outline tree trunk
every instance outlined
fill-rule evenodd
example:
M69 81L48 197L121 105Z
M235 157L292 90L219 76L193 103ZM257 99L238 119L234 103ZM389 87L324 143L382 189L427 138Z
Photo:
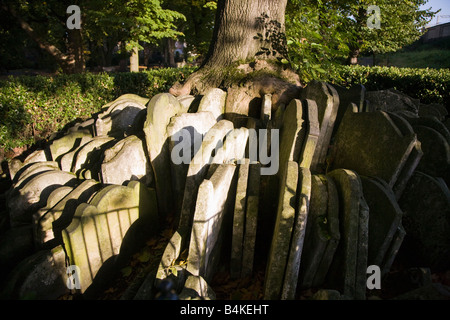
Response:
M138 48L136 47L134 47L131 52L130 61L130 72L139 72L139 59Z
M191 75L184 84L175 83L169 91L176 96L190 94L202 94L210 88L218 87L227 91L226 112L229 118L232 113L238 118L242 115L249 115L251 111L250 105L266 94L272 94L272 103L274 110L280 105L289 102L294 96L298 95L300 83L297 75L277 62L286 50L284 31L285 13L287 0L274 1L268 0L243 1L239 0L218 0L214 31L209 51L200 69Z
M270 20L280 22L280 32L284 32L285 11L287 0L274 1L270 0L257 0L251 1L229 0L218 1L213 38L204 65L210 67L227 66L236 61L246 61L254 58L256 54L260 51L262 46L260 40L255 38L259 34L263 35L266 27L261 19L265 13Z

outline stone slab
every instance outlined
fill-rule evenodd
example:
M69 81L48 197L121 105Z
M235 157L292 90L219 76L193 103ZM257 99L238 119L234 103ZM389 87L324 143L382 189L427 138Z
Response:
M293 230L297 206L296 197L298 182L298 163L293 161L288 161L287 168L281 180L280 191L277 213L269 255L266 270L264 286L264 299L272 300L280 298L289 251L291 235Z
M300 167L299 170L299 183L298 206L297 213L295 219L293 232L289 252L281 295L281 299L287 299L291 300L295 299L302 254L303 250L307 220L310 208L311 190L311 173L309 169Z

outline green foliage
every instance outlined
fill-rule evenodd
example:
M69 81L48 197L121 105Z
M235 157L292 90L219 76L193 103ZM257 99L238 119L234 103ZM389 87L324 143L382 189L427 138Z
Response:
M361 52L381 54L395 51L416 41L423 34L423 28L436 12L418 9L428 0L401 0L397 1L385 0L339 0L335 1L325 0L289 0L286 12L286 30L289 55L289 61L292 67L298 71L301 77L307 81L312 79L325 80L330 77L329 74L337 65L341 64L351 56L357 57ZM375 13L368 11L370 5L377 5L380 9L380 29L373 28L368 22L373 22Z
M392 88L396 89L424 103L442 103L450 110L450 70L446 69L418 69L408 68L386 67L343 66L337 68L336 73L340 75L331 81L332 82L348 87L357 84L363 84L367 90L380 90Z
M61 129L69 123L77 119L87 119L100 110L103 105L126 93L132 93L149 98L160 92L167 92L173 83L177 81L182 81L195 70L191 68L184 68L180 69L159 69L136 73L94 74L90 73L70 75L59 75L54 77L30 76L10 77L6 80L0 80L0 147L6 150L31 144L37 140L45 138L50 134Z
M183 14L187 18L184 20L180 19L176 22L177 30L183 33L187 44L187 51L204 56L208 51L213 32L215 18L215 14L217 7L217 1L203 0L165 0L163 6Z
M299 73L301 78L306 82L313 79L324 80L328 77L328 73L336 65L341 63L344 58L348 55L349 49L347 44L349 41L349 35L346 30L345 20L327 1L305 0L289 0L286 12L286 31L289 56L289 61L292 67Z

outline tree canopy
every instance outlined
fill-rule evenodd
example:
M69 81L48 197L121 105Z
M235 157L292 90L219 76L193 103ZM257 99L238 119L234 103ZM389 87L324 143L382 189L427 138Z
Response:
M1 0L0 11L1 15L0 32L4 40L0 47L2 54L2 64L8 65L24 45L30 46L30 38L67 72L78 72L84 68L86 58L96 58L96 63L109 65L114 48L120 43L122 51L129 51L143 43L151 43L156 44L167 38L186 40L188 51L205 56L211 43L218 1L200 0L108 0L53 0L41 1L19 0ZM334 63L355 62L360 53L371 54L379 54L393 52L417 40L424 33L424 27L437 12L421 9L429 0L288 0L285 18L288 53L283 62L288 63L306 77L315 78L325 74ZM66 24L68 16L66 10L69 5L78 5L81 10L81 29L68 30ZM374 4L380 11L368 10Z

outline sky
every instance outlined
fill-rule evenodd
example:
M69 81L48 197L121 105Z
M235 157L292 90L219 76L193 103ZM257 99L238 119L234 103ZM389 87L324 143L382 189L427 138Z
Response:
M450 0L429 0L425 5L420 8L422 8L427 9L431 7L432 11L436 11L439 9L443 9L437 14L440 15L445 15L450 16ZM446 18L442 17L439 17L439 24L444 23L450 22L450 17ZM437 17L434 17L429 24L429 26L433 26L436 25L437 19Z

